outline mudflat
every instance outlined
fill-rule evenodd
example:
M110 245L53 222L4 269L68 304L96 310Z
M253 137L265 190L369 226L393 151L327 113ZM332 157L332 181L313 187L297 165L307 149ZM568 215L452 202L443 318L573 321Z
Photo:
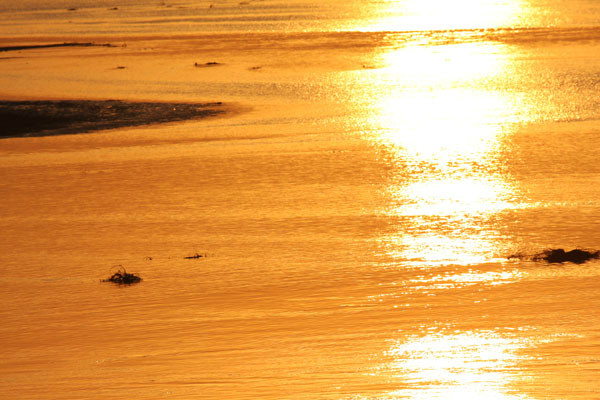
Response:
M42 136L83 133L100 130L203 118L215 116L224 113L223 104L219 102L207 103L133 102L113 100L40 100L38 101L0 101L0 119L2 126L0 133L0 138Z

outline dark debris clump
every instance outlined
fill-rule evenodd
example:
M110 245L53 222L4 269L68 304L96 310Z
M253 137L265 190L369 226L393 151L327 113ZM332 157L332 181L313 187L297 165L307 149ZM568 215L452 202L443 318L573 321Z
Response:
M589 251L578 249L567 251L561 248L557 249L549 249L537 254L532 257L533 261L546 261L550 263L557 263L570 262L578 264L584 263L592 259L596 259L600 258L600 251Z
M508 257L510 259L516 259L538 261L545 261L549 263L560 263L569 262L577 264L581 264L593 259L600 259L600 251L591 251L579 249L575 249L567 251L561 248L555 249L547 249L539 253L533 255L529 255L520 253L514 254Z
M205 258L206 256L206 254L202 254L197 253L193 254L195 255L189 256L184 257L184 259L196 259Z
M110 282L115 283L121 285L129 285L140 282L142 279L138 276L134 274L127 272L123 266L119 266L118 270L114 273L107 279L103 280L103 282Z

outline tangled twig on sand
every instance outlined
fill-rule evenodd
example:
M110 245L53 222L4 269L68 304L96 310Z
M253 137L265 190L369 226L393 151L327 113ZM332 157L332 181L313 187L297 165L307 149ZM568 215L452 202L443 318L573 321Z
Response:
M122 265L119 265L118 271L114 273L111 277L101 281L106 282L112 282L120 285L124 284L129 285L140 282L142 279L138 276L134 274L128 273Z

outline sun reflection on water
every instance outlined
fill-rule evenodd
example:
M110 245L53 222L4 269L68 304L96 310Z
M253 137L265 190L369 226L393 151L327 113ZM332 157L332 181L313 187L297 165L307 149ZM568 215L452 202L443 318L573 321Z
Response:
M526 206L517 182L512 178L506 160L509 140L516 126L528 118L534 106L526 104L515 90L506 90L506 81L518 70L518 51L510 45L468 38L461 42L461 33L440 30L508 27L525 23L529 12L523 1L463 1L455 2L400 0L385 1L380 18L365 29L389 30L388 40L398 37L398 43L376 54L356 82L366 89L358 106L368 118L364 132L381 152L390 169L385 193L387 202L386 214L396 223L396 229L379 238L392 261L385 267L401 271L403 277L369 299L384 305L394 304L416 312L416 318L423 317L428 322L401 330L377 368L377 374L396 384L398 388L380 397L392 399L529 399L514 389L525 377L518 368L529 348L535 345L525 332L509 332L493 326L473 330L472 320L484 327L488 317L479 306L488 302L478 291L516 282L522 278L518 271L504 268L500 258L510 242L510 232L503 228L503 213ZM438 316L446 322L442 330L434 320ZM416 309L421 306L428 310L425 317ZM421 31L404 35L398 31ZM464 297L470 300L455 307ZM415 37L412 43L405 36Z
M394 205L391 212L397 215L410 215L439 216L456 215L462 213L467 215L482 214L487 214L501 211L512 206L510 200L511 193L511 186L497 177L475 176L452 176L446 177L442 177L410 183L406 191L398 191L393 193Z
M456 400L475 399L496 399L500 400L519 399L527 399L528 397L511 393L509 387L512 382L519 379L514 367L517 362L524 358L518 352L529 345L527 340L510 337L491 331L469 331L465 332L436 332L423 336L412 336L399 341L392 346L387 355L393 360L387 366L387 373L407 382L411 388L390 392L387 398L433 399Z
M496 249L494 240L478 237L474 232L473 237L467 237L463 229L455 235L429 232L407 236L397 235L393 237L381 238L386 242L390 253L394 258L403 260L403 265L407 266L422 267L453 264L466 265L491 261L490 254Z
M386 73L393 73L401 76L408 83L422 88L427 86L436 88L447 87L467 80L471 82L507 72L506 68L510 66L509 61L505 56L508 51L507 46L499 43L476 42L472 43L466 42L455 44L435 45L435 43L444 41L442 34L432 34L422 35L420 44L408 46L381 54L378 60ZM454 34L449 34L448 41L455 41Z
M411 263L440 264L469 264L490 261L499 253L498 246L503 237L488 221L495 215L504 211L521 207L520 195L504 165L505 139L512 134L512 124L525 110L513 96L497 89L499 80L513 68L509 49L504 44L466 43L461 45L417 46L395 49L379 57L384 66L372 79L382 88L380 95L370 101L369 131L377 133L371 139L388 152L393 171L387 191L389 202L387 214L400 218L397 234L381 238L396 259Z
M377 18L368 25L364 26L361 30L372 31L384 31L407 30L407 31L487 28L522 26L533 23L533 13L527 6L527 2L520 0L498 1L464 0L447 1L431 0L386 0L379 6Z
M503 77L514 70L511 51L506 45L487 43L465 43L437 46L409 46L396 48L379 56L380 71L369 71L374 85L381 89L378 95L364 101L370 111L368 123L371 139L385 153L391 172L386 191L388 206L385 211L397 224L397 230L379 238L396 264L389 268L417 268L418 275L406 279L387 294L396 301L403 296L443 296L445 291L452 298L452 290L508 284L519 280L519 273L499 268L498 258L509 239L498 222L500 213L522 207L522 196L506 165L506 139L513 134L512 126L529 111L515 96L500 89ZM524 336L507 334L493 330L439 330L434 325L424 334L410 334L395 341L380 368L384 375L397 380L402 389L388 393L386 398L435 399L524 399L528 398L510 391L521 377L516 367L523 358L523 350L531 345ZM493 270L484 267L495 262ZM480 2L469 4L477 9ZM476 298L475 305L486 298Z

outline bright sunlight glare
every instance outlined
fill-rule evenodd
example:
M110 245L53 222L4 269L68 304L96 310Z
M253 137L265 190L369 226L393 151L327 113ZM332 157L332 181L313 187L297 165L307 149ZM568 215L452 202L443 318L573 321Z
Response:
M521 0L457 0L453 1L433 0L388 0L382 7L377 19L360 30L369 31L411 31L465 29L490 28L503 28L527 25L531 17L525 2Z

